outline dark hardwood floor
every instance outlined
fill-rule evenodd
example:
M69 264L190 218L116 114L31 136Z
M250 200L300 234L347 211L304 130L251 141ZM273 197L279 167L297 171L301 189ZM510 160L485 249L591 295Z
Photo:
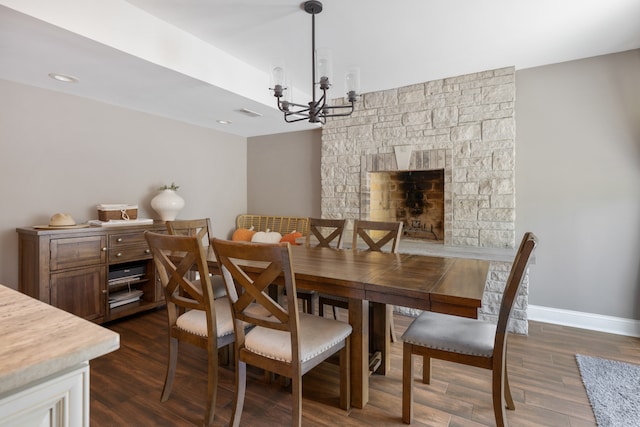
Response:
M181 345L176 378L171 396L167 402L161 404L160 395L165 375L167 342L165 311L161 309L104 325L120 334L121 349L91 362L91 426L193 426L202 424L206 386L206 355L204 350L188 345ZM530 321L528 336L510 335L508 343L508 367L516 411L508 411L510 426L562 426L579 427L596 425L575 361L576 353L608 358L640 364L640 339ZM401 378L402 342L392 343L392 369L388 376L371 376L370 400L364 409L353 409L348 413L338 408L338 366L326 362L304 376L303 397L303 425L308 426L382 426L401 425ZM494 426L491 397L490 373L486 370L433 360L433 384L425 385L420 382L421 363L416 360L415 403L413 426ZM242 419L243 426L268 426L289 425L291 421L291 403L290 390L278 381L266 383L262 372L249 368L246 399ZM234 372L230 366L221 366L215 421L216 425L227 425L230 417L234 386ZM399 337L412 319L395 315L395 325Z

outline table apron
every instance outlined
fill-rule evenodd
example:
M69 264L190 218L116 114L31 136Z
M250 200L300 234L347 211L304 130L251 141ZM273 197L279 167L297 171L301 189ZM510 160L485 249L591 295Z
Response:
M405 307L426 310L431 310L431 304L428 297L416 298L410 296L386 293L375 291L366 291L364 299L367 299L368 301Z

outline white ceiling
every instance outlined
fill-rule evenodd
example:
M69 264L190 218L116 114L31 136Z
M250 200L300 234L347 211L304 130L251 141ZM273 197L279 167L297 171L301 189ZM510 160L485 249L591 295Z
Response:
M308 103L311 91L311 17L301 9L301 0L128 0L0 0L0 78L69 93L246 137L312 128L311 123L286 124L274 106L275 100L269 91L269 70L276 59L284 60L294 88L293 102ZM332 47L334 75L331 97L342 97L344 71L351 65L361 66L361 93L378 91L436 79L508 66L521 69L640 48L640 0L432 0L324 0L324 10L316 18L316 47ZM50 72L69 74L81 79L77 84L62 84L47 77ZM251 117L238 111L244 108L261 113L263 117ZM232 120L232 124L220 125L218 119Z

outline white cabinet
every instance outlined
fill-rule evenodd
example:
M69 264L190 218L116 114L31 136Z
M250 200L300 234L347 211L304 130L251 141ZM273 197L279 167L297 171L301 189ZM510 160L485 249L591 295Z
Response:
M89 426L89 364L87 362L69 371L52 376L5 397L0 397L0 426L37 426L42 427Z
M4 286L0 285L0 336L2 340L0 347L0 427L32 427L59 426L80 427L89 425L89 361L119 348L119 334L39 301Z

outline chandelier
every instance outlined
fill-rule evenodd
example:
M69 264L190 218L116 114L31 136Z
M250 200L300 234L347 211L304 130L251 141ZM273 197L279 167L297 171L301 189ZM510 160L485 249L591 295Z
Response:
M273 87L271 89L277 99L277 106L284 114L284 118L287 123L291 123L303 120L307 120L312 123L325 123L327 117L342 117L352 115L360 81L359 69L355 68L349 69L345 77L346 97L349 105L327 105L327 91L331 85L330 79L331 75L331 60L329 51L316 51L315 44L315 15L322 11L322 2L314 0L308 0L301 5L306 12L312 15L312 100L307 105L294 103L289 100L290 90L286 86L284 65L278 63L272 70ZM316 100L316 87L322 91L320 98ZM316 81L316 75L321 76Z

